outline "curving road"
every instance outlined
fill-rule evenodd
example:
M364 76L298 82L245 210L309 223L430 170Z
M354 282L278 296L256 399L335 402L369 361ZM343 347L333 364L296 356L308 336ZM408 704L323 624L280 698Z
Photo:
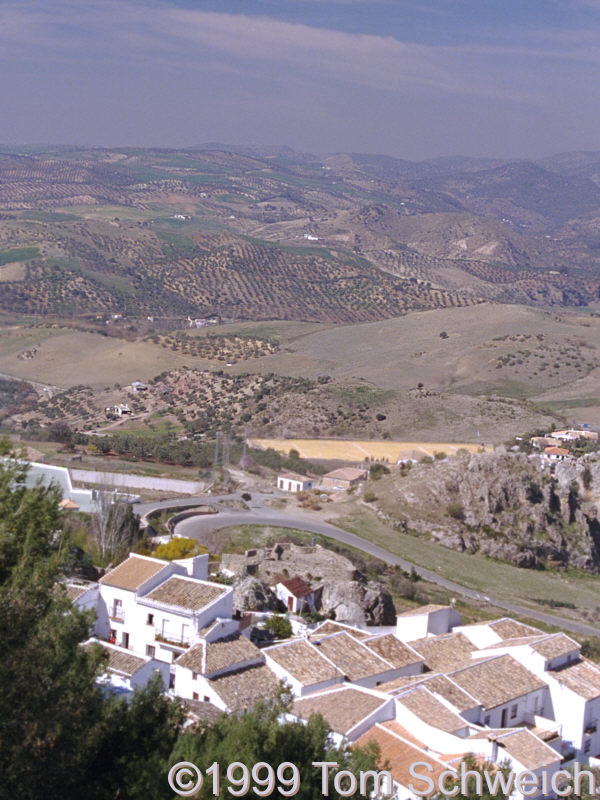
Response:
M174 529L180 535L198 539L205 533L236 525L250 524L257 525L269 525L296 529L325 536L357 549L390 565L400 567L407 572L414 569L421 578L437 585L452 593L493 605L514 614L532 619L567 630L580 635L600 637L600 628L488 596L443 577L434 572L418 566L388 551L369 541L329 523L319 521L302 514L287 513L270 508L263 503L267 496L254 494L248 510L232 510L222 506L218 514L207 516L191 517L179 522ZM224 500L240 499L238 494L215 497L190 498L185 501L168 501L158 504L145 504L137 508L146 511L159 507L172 508L182 505L213 505L218 508Z

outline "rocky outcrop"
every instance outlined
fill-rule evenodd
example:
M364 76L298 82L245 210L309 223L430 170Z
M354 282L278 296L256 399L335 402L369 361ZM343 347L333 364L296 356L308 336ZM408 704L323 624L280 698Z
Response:
M322 588L320 612L324 614L333 613L336 621L357 625L394 625L396 621L396 611L390 594L384 590L382 586L375 582L364 583L357 581L347 581L327 584Z
M233 607L234 613L239 612L243 613L251 611L276 611L280 610L280 604L275 594L269 586L257 579L252 577L246 577L241 579L238 583L234 585Z
M385 493L378 490L380 513L399 528L423 534L450 548L480 553L524 567L539 568L549 564L575 567L595 572L600 572L600 461L593 456L573 462L557 464L553 469L542 468L539 457L531 457L518 453L495 452L490 454L467 454L441 462L417 465L405 476L395 475L381 480Z

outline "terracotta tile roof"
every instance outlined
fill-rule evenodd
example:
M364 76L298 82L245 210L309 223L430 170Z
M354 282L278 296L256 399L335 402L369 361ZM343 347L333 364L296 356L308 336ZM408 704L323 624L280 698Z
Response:
M365 479L367 474L365 470L354 468L338 468L322 476L324 478L329 478L337 480L350 481Z
M425 762L431 765L432 771L426 773L436 784L441 773L451 767L402 738L385 725L377 724L355 742L355 746L363 746L373 741L378 744L380 752L380 764L388 762L393 780L405 787L412 783L419 790L424 789L425 785L410 774L410 766L416 762Z
M290 479L296 481L306 482L310 482L312 479L308 476L293 472L289 471L279 472L278 476L286 479Z
M527 636L505 639L498 642L482 648L482 650L495 649L499 649L508 647L512 647L530 645L530 646L538 642L545 637L545 634L537 634L539 635Z
M100 579L100 583L111 586L131 591L136 591L142 584L168 566L168 562L148 558L132 554L124 561Z
M59 506L63 509L70 510L79 510L80 506L76 502L69 498L65 498L59 502Z
M505 749L510 756L518 761L528 770L533 770L551 765L560 762L562 756L528 730L520 730L504 734L497 738L498 744Z
M558 633L541 640L531 646L533 650L545 658L550 659L580 651L580 645L564 633Z
M373 651L379 656L390 662L393 666L399 668L415 664L421 663L424 659L409 646L402 642L393 634L385 634L369 639L363 640L363 644Z
M381 723L381 727L399 736L415 746L425 750L427 749L427 745L416 737L413 733L403 726L396 720L390 720Z
M313 640L330 634L344 631L348 633L356 639L360 640L364 640L373 636L370 632L341 623L331 620L327 620L322 623L309 634L309 639Z
M328 724L334 732L344 735L362 720L388 701L369 693L353 687L343 687L333 691L321 692L295 701L292 708L292 713L303 719L307 719L313 714L322 714Z
M569 665L555 670L550 670L547 674L553 677L563 685L578 695L589 700L600 697L600 667L594 663L585 659L581 659Z
M249 662L264 662L264 657L259 649L244 636L238 634L236 635L209 643L202 641L196 643L177 659L177 664L198 673L208 675Z
M510 618L502 618L488 623L489 628L503 639L511 639L519 637L524 637L544 633L537 628L516 621Z
M80 597L87 592L90 587L86 586L71 584L66 584L65 587L67 596L73 603Z
M136 673L140 668L146 664L148 659L143 658L121 648L97 641L92 641L91 643L83 645L88 648L94 644L99 644L108 655L108 660L105 668L109 671L129 677Z
M448 677L442 674L429 674L425 673L417 676L403 677L380 685L377 690L396 695L410 687L419 686L425 687L434 694L438 694L453 705L460 712L477 707L479 702L462 689Z
M344 632L320 640L316 645L321 653L333 662L350 681L357 680L391 670L393 666L363 644Z
M231 712L243 711L255 705L258 701L267 699L277 693L280 685L278 679L268 666L264 665L253 666L236 672L232 672L209 680L209 685L219 696Z
M279 583L296 598L302 598L311 594L313 590L307 582L300 577L293 577L295 578L280 580Z
M343 677L343 673L324 657L313 644L303 640L298 640L266 648L262 652L272 659L294 678L304 685L310 685Z
M209 604L224 594L228 590L224 586L173 575L142 598L167 605L191 611L197 611Z
M556 455L565 456L569 455L569 450L555 446L550 446L545 448L544 449L544 453L550 455Z
M447 608L448 606L433 604L427 604L416 608L410 609L398 615L400 617L418 616L419 615L427 614Z
M487 710L503 704L536 690L544 688L546 684L509 655L503 655L474 663L474 665L452 672L449 677L472 696L481 702L482 706Z
M182 702L187 717L193 724L206 723L209 725L215 722L224 712L212 703L190 699L184 699Z
M381 684L377 687L377 691L384 692L388 694L395 694L400 693L408 687L421 684L424 680L427 674L418 674L420 675L408 676L401 676L390 681Z
M428 668L436 672L447 672L472 663L472 653L478 649L463 633L451 633L442 635L424 638L409 643L412 648L423 657Z
M456 683L446 676L442 675L436 675L427 680L423 685L432 692L438 694L450 703L461 712L467 710L477 707L480 703L474 698L458 686Z
M419 687L411 690L405 694L396 697L396 702L407 709L422 720L436 728L451 733L468 727L468 723L441 703L428 689Z

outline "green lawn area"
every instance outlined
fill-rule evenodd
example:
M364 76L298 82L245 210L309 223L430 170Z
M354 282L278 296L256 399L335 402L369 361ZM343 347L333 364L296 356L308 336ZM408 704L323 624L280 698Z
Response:
M344 517L335 519L331 522L444 577L488 595L571 618L581 619L584 611L597 613L600 603L600 577L591 575L552 572L522 569L475 554L460 553L424 539L391 529L367 510L360 509ZM576 608L549 608L547 604L537 604L536 600L572 603Z

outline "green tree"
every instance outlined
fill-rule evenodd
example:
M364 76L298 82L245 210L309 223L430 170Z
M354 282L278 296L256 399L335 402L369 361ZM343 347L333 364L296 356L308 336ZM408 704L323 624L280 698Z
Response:
M179 738L171 758L172 764L182 761L192 762L204 773L215 762L225 766L233 762L240 762L251 767L260 760L275 766L286 761L295 764L299 771L299 791L294 797L298 800L317 800L321 798L321 771L312 767L312 762L325 761L338 762L340 769L349 769L354 772L376 768L378 753L376 748L356 748L351 751L345 747L333 747L330 740L330 728L320 714L311 716L307 723L281 721L282 715L289 710L290 697L283 692L278 698L258 704L249 712L241 716L222 716L212 727L186 732ZM212 781L207 778L197 797L207 800L212 797ZM230 797L226 776L222 772L218 796L222 798ZM333 787L333 773L329 773L330 797L339 798Z
M269 618L265 624L265 628L273 633L278 638L289 638L292 634L292 626L287 616L279 615L275 614Z

